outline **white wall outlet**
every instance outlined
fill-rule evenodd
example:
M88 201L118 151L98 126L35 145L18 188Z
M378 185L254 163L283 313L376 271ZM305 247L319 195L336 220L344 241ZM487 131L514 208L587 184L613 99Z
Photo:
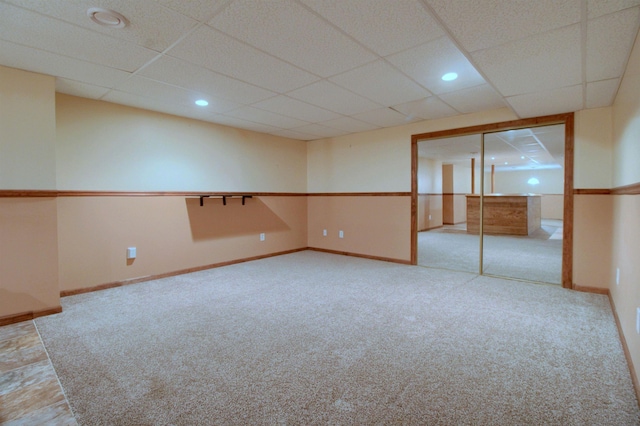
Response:
M344 234L343 230L339 230L339 238L344 238Z
M432 220L432 216L431 213L428 217L429 220Z
M323 234L322 232L323 236L325 236L326 238L327 234L327 230L325 229L323 229Z
M137 251L136 247L130 247L128 248L127 249L127 259L135 259L137 254Z
M265 233L260 233L260 241L265 241Z
M616 285L619 285L620 279L620 268L617 268L616 271Z
M640 333L640 307L637 308L636 326L636 330L639 335Z

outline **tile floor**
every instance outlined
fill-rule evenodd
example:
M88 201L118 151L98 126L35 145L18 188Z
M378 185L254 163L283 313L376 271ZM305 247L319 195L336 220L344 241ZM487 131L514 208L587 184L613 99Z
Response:
M0 327L0 425L77 425L73 415L33 321L27 321L19 323Z

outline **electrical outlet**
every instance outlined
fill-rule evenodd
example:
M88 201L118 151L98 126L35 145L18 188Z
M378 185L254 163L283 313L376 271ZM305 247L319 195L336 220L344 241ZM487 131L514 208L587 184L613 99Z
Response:
M620 279L620 268L617 268L616 271L616 285L619 285Z
M640 333L640 307L637 308L636 326L636 330L639 335Z
M260 241L265 241L265 233L260 233Z
M135 259L137 254L137 250L136 247L130 247L126 249L128 250L127 251L126 256L127 254L127 259Z
M344 234L343 230L339 230L339 238L344 238Z
M328 230L324 229L322 234L326 237L327 235L327 231Z
M429 215L428 218L430 220L432 220L432 215Z

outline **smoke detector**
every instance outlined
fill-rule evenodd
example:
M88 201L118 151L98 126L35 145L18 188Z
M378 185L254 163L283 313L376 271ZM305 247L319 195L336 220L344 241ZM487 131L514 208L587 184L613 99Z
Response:
M106 9L100 8L91 8L87 10L87 16L94 22L100 25L113 28L124 28L128 24L128 20L122 15L114 11Z

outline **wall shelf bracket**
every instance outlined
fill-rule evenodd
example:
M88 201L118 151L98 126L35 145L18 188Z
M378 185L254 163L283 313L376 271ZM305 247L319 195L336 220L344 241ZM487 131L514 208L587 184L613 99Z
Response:
M245 205L246 199L250 198L254 198L253 197L252 195L219 195L213 194L209 195L199 195L200 203L201 208L204 204L204 198L208 198L213 197L218 198L222 198L223 204L225 207L227 204L227 199L230 198L242 198L242 205Z

